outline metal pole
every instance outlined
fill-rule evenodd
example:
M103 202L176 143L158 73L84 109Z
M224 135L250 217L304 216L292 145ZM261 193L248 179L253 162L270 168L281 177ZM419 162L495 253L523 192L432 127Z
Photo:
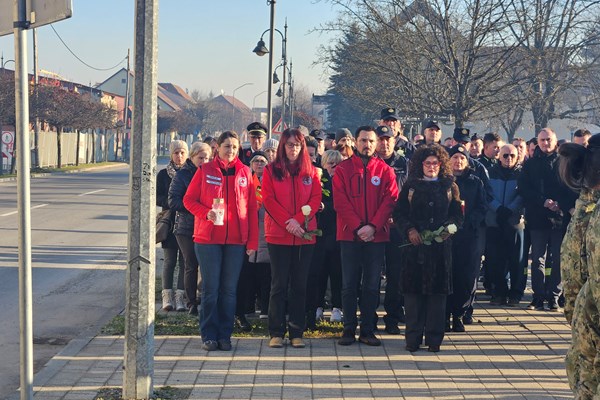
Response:
M33 165L36 169L40 167L39 152L39 139L40 121L38 115L38 106L37 102L38 98L38 87L39 83L38 64L38 52L37 29L33 27L33 53L34 57L33 62L34 83L35 109L34 134L34 156Z
M281 132L285 126L286 114L286 79L287 49L287 17L284 27L284 34L282 40L282 56L283 70L282 93L282 108L281 117L282 121L281 128L282 126Z
M20 380L21 400L28 400L33 399L33 345L32 322L32 284L31 261L31 226L30 203L30 152L29 111L29 97L27 67L27 45L26 30L28 26L26 8L26 0L15 0L13 17L15 22L14 34L15 50L15 93L16 115L17 164L18 171L17 176L18 215L19 257L19 309L20 331Z
M157 105L157 60L158 24L158 0L136 0L135 7L134 70L136 71L134 83L134 106L131 147L129 223L128 248L128 261L126 283L126 311L123 388L123 399L137 399L150 398L153 393L154 319L155 305L154 297L155 281L155 265L156 161Z
M235 88L232 93L233 102L232 105L232 130L235 131L235 92L239 89L244 87L248 85L253 85L252 81L247 83L245 83Z
M275 19L275 6L276 0L268 0L268 4L271 6L270 17L269 44L269 57L268 80L267 108L268 130L267 137L271 139L272 131L272 86L273 64L274 25Z

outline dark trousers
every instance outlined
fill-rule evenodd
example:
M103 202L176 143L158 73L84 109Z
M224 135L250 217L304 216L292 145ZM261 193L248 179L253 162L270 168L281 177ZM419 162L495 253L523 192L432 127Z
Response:
M255 297L256 291L255 291L257 276L255 268L255 264L251 264L246 254L242 267L238 281L237 289L236 308L236 315L240 316L251 313L255 311Z
M269 303L270 298L271 280L271 268L270 263L255 263L250 265L254 268L257 276L255 290L259 299L260 313L263 315L268 315Z
M176 289L183 290L184 288L184 274L185 264L182 252L178 246L175 248L163 248L164 257L162 273L162 283L163 289L173 289L175 269L178 265L177 278L177 282Z
M400 237L395 240L392 237L392 241L385 244L385 264L386 286L384 300L384 307L386 314L384 318L385 325L398 325L399 322L404 322L404 299L400 290L400 262L401 252L399 247Z
M176 235L178 245L181 250L185 262L185 266L183 282L187 300L187 306L195 305L199 304L197 296L199 282L199 272L198 274L199 267L194 247L194 243L191 236L180 235Z
M355 331L358 324L357 315L357 298L360 297L361 320L360 333L363 336L372 334L375 327L376 310L379 297L379 288L382 266L384 261L385 243L359 242L340 241L342 268L342 301L344 312L344 330ZM362 277L362 283L360 296L358 294L358 287Z
M522 229L516 229L509 225L505 225L498 227L492 227L488 228L489 251L492 279L494 287L494 296L502 298L508 297L512 299L520 300L523 295L522 287L523 272L522 268L523 264L524 251L523 244L524 233ZM510 290L507 283L507 276L509 276L510 282Z
M529 271L529 258L531 246L531 236L530 229L526 226L524 231L523 250L523 254L524 254L521 265L521 273L520 271L521 276L519 290L523 294L526 288L528 275Z
M322 299L319 299L321 278L324 265L325 252L324 237L317 237L316 242L310 264L307 282L306 297L305 309L306 315L306 327L309 329L315 329L316 325L316 308L321 305Z
M531 229L531 254L532 258L531 273L532 288L534 293L533 297L537 300L541 300L556 301L562 292L562 287L560 269L560 249L563 237L565 233L563 229Z
M447 316L462 317L472 305L481 263L481 254L476 246L470 250L471 245L479 240L479 234L484 229L461 229L453 236L452 243L452 263L453 293L448 296L446 311Z
M287 303L288 319L287 329L290 338L301 338L305 327L305 310L307 281L314 245L291 246L285 245L277 245L268 243L268 248L271 264L271 288L268 317L269 332L271 337L283 337L286 332L286 299Z
M317 306L324 306L324 300L329 280L329 284L331 291L331 306L334 308L342 308L342 297L341 293L342 289L342 277L341 252L339 242L335 241L335 236L325 237L325 243L322 268L321 269L321 274L319 278L319 290Z
M431 295L415 294L408 294L404 293L406 326L405 335L406 345L410 347L417 347L421 345L423 341L423 336L425 333L425 344L428 346L438 346L442 343L445 332L445 317L446 295L442 294Z

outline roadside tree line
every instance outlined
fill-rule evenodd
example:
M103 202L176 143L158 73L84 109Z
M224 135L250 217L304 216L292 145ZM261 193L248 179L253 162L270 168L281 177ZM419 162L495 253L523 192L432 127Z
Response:
M600 1L562 0L549 1L533 0L327 0L341 9L337 19L321 27L322 31L338 33L337 40L321 51L319 61L328 64L331 73L328 93L331 100L329 111L331 126L354 126L358 121L373 117L373 111L387 105L397 107L404 115L422 119L432 116L451 119L457 127L474 120L489 121L503 127L511 139L520 126L525 112L530 111L533 115L536 132L554 118L579 118L594 123L599 123L600 77Z

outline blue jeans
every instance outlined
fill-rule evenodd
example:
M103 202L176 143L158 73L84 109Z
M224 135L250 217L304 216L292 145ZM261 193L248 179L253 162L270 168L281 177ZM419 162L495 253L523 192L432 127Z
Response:
M360 298L361 324L360 331L361 336L372 334L374 330L376 310L378 303L382 266L384 262L385 248L385 243L368 243L341 241L342 281L342 302L344 313L344 330L355 331L358 323L356 314L357 308L358 288L362 278L362 282Z
M203 341L214 340L230 340L233 329L236 300L236 290L245 252L245 245L223 245L201 244L195 243L195 251L199 262L202 279L202 289L199 316L200 334Z

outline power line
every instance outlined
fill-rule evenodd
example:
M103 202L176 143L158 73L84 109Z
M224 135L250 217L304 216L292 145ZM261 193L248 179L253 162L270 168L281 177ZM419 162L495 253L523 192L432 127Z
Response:
M79 61L88 67L95 70L100 71L108 71L116 68L120 66L127 58L127 56L125 57L121 60L114 66L109 68L95 68L97 67L92 66L84 61L73 52L57 32L52 24L50 24L50 26L56 35L69 52Z

